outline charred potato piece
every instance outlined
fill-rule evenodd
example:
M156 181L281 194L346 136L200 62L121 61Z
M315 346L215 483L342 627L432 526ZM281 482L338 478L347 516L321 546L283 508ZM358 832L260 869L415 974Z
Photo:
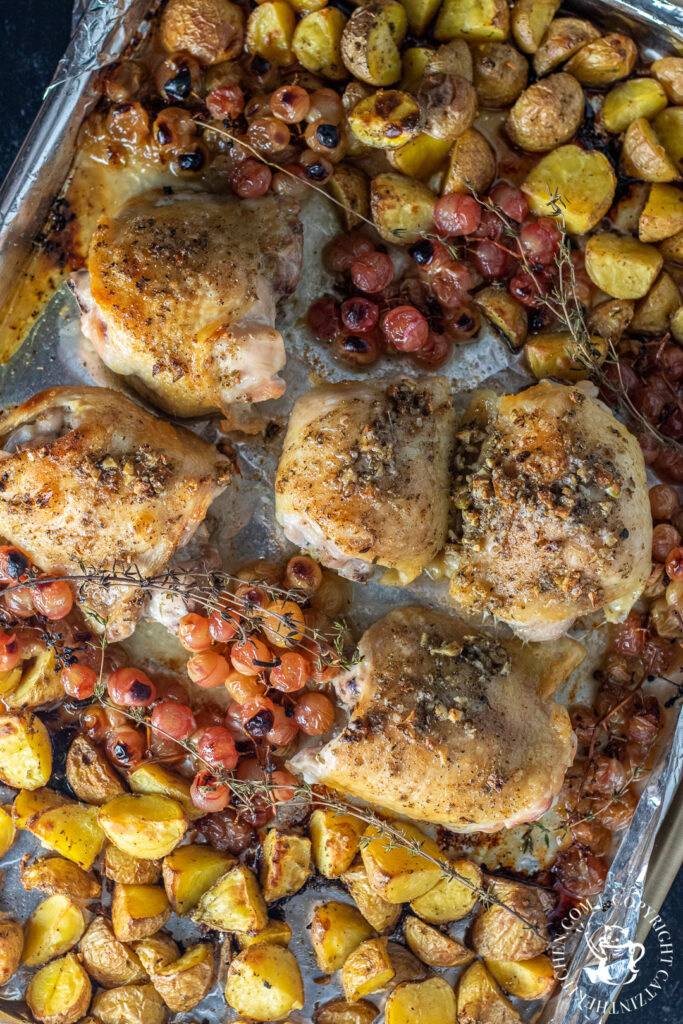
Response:
M358 859L341 877L366 921L379 933L391 932L396 925L401 915L401 906L388 902L378 895L370 884L366 870L362 860Z
M667 239L663 240L659 246L659 249L664 259L668 261L679 265L683 264L683 229L673 236Z
M348 904L337 901L331 901L316 908L311 921L311 939L319 968L323 973L330 974L341 968L349 955L364 941L373 936L373 930L358 909Z
M510 13L507 0L472 0L466 4L458 0L444 0L440 10L434 30L434 37L439 41L448 41L459 37L473 42L485 40L502 41L508 36L510 25Z
M371 1024L380 1012L377 1006L368 1000L359 1000L353 1004L349 1004L344 998L337 998L319 1007L313 1014L313 1024Z
M533 58L534 69L539 76L544 75L560 64L568 60L585 45L599 38L601 33L588 21L571 17L554 18L548 27L544 37Z
M347 1001L352 1003L369 994L383 989L393 977L394 973L387 949L387 938L380 937L362 942L347 958L342 967L341 981Z
M433 19L440 5L441 0L403 0L408 22L408 27L412 35L418 37L424 35L427 26Z
M477 94L472 84L458 74L430 73L423 78L417 90L417 99L421 116L421 128L427 134L438 139L456 139L472 125L477 111Z
M92 1013L99 1024L166 1024L168 1013L164 1002L152 984L128 985L100 992L96 996L92 1005Z
M332 810L316 809L311 816L309 826L314 861L318 872L328 879L338 877L349 868L358 851L360 839L365 827L361 819L351 814L342 814Z
M23 929L18 922L8 918L0 922L0 985L5 985L15 973L21 960L24 938Z
M646 118L642 117L633 120L626 131L621 154L621 167L624 174L649 182L669 182L677 179L679 175L676 167L669 158L665 149L656 136L654 128Z
M473 908L477 900L477 889L481 888L483 875L480 868L470 860L460 859L451 862L452 868L471 883L471 887L455 878L442 878L435 887L411 902L411 910L428 923L437 924L458 920L466 916Z
M683 230L683 191L671 185L665 184L652 184L647 202L640 216L638 234L641 242L656 242L669 238Z
M0 781L14 788L32 791L37 790L46 785L52 772L52 749L49 735L41 720L29 712L24 713L0 715Z
M660 83L651 78L636 78L617 84L606 96L600 116L603 125L608 132L619 133L625 131L632 122L641 117L651 119L663 110L667 104L667 98L664 89Z
M285 1019L291 1011L302 1009L304 1004L303 982L297 961L292 953L278 945L259 944L242 951L230 963L225 992L227 1003L240 1014L258 1021L275 1021Z
M94 918L82 938L80 944L80 958L92 979L105 988L110 988L137 983L147 980L147 975L136 954L126 945L115 937L112 927L105 918L99 916Z
M420 118L420 106L408 93L397 90L380 90L359 102L348 115L348 124L353 133L363 144L374 148L387 149L396 149L406 144L417 130Z
M434 862L402 846L388 847L378 829L371 825L364 834L361 855L370 884L381 897L392 903L409 902L424 894L434 887L440 880L441 870ZM420 849L436 860L440 859L440 852L436 843L412 824L397 822L393 826L408 839L416 843Z
M637 334L662 334L668 330L671 315L679 308L681 299L679 289L669 273L662 271L648 293L638 304L630 324L630 331Z
M369 197L370 193L370 182L366 172L352 164L340 163L335 166L333 176L328 182L328 188L332 196L345 207L341 212L342 219L346 230L350 230L369 217L370 209Z
M178 959L158 969L151 978L155 988L171 1011L180 1013L189 1011L208 994L213 984L215 976L214 953L211 944L204 942L191 947Z
M522 305L505 289L491 285L483 288L474 295L474 302L493 326L502 336L513 351L519 351L526 339L528 331L528 323L526 311Z
M162 15L160 29L161 39L168 52L186 51L204 64L214 64L235 58L241 53L244 24L243 12L238 5L227 0L169 0Z
M571 233L585 234L598 223L611 207L616 187L616 178L609 162L604 154L594 151L586 151L575 145L566 145L559 148L543 157L529 173L521 186L528 198L531 212L538 216L552 215L553 209L552 197L559 195L563 201L562 213L567 230Z
M537 380L545 379L550 377L572 382L588 379L591 370L581 352L577 351L576 341L569 331L535 335L527 341L524 350L529 369ZM604 362L607 352L607 342L601 337L590 337L586 343L590 356L590 362L599 365Z
M654 282L662 267L663 258L655 247L632 238L619 236L610 232L593 235L588 241L585 251L585 263L588 274L593 282L609 295L616 298L635 299L645 296Z
M18 666L20 673L16 684L11 691L3 694L3 701L10 710L17 710L35 708L55 703L63 697L64 691L59 672L55 671L55 661L54 652L45 650L37 644L28 647L25 653L32 656Z
M161 874L161 862L153 860L143 860L124 852L110 842L105 849L104 872L105 876L113 881L128 884L153 884L159 881Z
M343 31L341 42L342 59L348 71L363 82L380 87L391 86L401 78L402 65L399 49L407 30L406 10L398 0L371 0L357 8L352 14Z
M635 305L632 300L624 299L610 299L601 303L590 311L589 328L608 342L614 343L618 342L629 326L634 314Z
M650 70L659 84L663 87L669 102L674 105L683 105L683 57L666 57L655 61L650 65Z
M506 124L507 132L513 143L530 152L542 152L553 149L573 137L583 120L585 100L581 87L571 75L560 72L534 84L524 91L509 112Z
M632 70L638 57L637 45L629 37L616 33L611 33L586 44L565 64L565 70L585 86L605 86L628 76Z
M294 58L292 47L296 21L294 10L285 0L268 0L251 11L247 23L245 44L247 52L261 57L278 66L286 66L292 63Z
M16 827L11 812L11 808L5 808L0 805L0 858L4 857L13 844L16 836Z
M492 879L490 888L493 895L505 905L493 904L482 911L475 921L472 931L472 941L475 951L484 957L514 961L530 959L545 951L549 941L545 911L537 890L519 883L500 879ZM512 916L510 909L515 910L519 917Z
M683 107L669 107L657 115L654 121L654 128L668 155L679 171L683 171Z
M133 949L144 970L150 977L163 967L176 960L180 957L180 950L174 939L165 932L159 932L152 936L138 941L133 944Z
M292 929L285 921L269 919L264 928L256 934L235 932L234 936L240 949L245 949L250 946L256 944L273 944L287 947L292 938Z
M86 871L90 869L104 845L104 835L98 823L97 808L81 803L69 801L38 813L29 818L25 827L40 840L41 844L73 862Z
M403 983L392 990L388 998L385 1009L385 1024L456 1024L456 1002L453 990L443 978L431 978L423 981Z
M268 905L299 890L307 880L311 869L311 842L309 838L284 832L276 828L272 828L268 832L262 847L262 853L260 879L264 898Z
M519 0L512 6L511 17L511 28L514 39L521 52L528 54L534 54L538 49L560 5L560 0Z
M202 816L202 812L192 802L190 791L190 784L183 777L159 764L150 763L142 765L130 773L127 778L130 788L134 793L148 795L161 794L178 802L182 807L188 820L195 820Z
M35 1020L45 1024L76 1024L87 1012L90 1003L92 992L91 984L87 974L73 953L68 953L65 957L52 961L44 966L32 977L25 994L27 1005Z
M370 205L373 221L381 237L397 244L410 244L432 228L435 195L422 183L397 173L385 173L377 176L371 182Z
M176 847L184 835L187 827L187 820L184 810L179 802L161 794L125 794L110 801L100 809L98 817L99 823L107 838L122 851L140 859L155 860L167 855Z
M488 970L498 984L513 996L525 1000L534 1000L542 997L552 988L555 982L555 977L552 963L546 955L542 954L529 960L519 962L487 959L485 963Z
M474 958L474 953L457 941L416 917L407 917L404 923L404 936L409 947L416 956L429 966L443 968L458 966L468 963Z
M494 1021L498 1024L521 1024L521 1018L514 1008L505 997L494 980L481 962L477 961L468 968L460 978L457 990L457 1019L460 1024L474 1024L478 1022Z
M66 767L67 780L77 798L86 803L100 805L126 791L120 779L100 750L85 736L77 736L72 743L67 756Z
M136 885L129 885L115 883L111 910L114 933L119 941L134 941L154 935L169 920L171 909L165 892L160 886Z
M342 59L341 48L341 39L347 20L343 13L338 9L333 7L324 8L308 14L296 26L292 42L292 49L295 57L304 68L313 73L336 81L343 80L349 76Z
M222 931L257 932L266 926L268 918L266 905L255 875L243 865L237 865L220 877L216 883L202 895L191 917L197 922Z
M53 894L43 901L34 909L26 925L22 961L28 967L38 967L70 950L80 941L86 926L84 911L67 897L61 894Z
M168 898L173 909L178 915L185 915L196 906L200 899L235 863L234 858L205 844L191 844L180 847L163 859L163 878Z
M526 60L513 45L503 42L485 42L472 47L473 63L473 82L479 102L483 107L506 107L515 102L527 85L529 68Z

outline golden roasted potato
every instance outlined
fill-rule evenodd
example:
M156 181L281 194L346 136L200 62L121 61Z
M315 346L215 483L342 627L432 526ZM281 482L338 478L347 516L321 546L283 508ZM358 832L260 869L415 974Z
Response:
M335 901L331 901L315 908L311 923L311 939L319 968L323 973L330 974L341 968L348 956L364 941L370 938L373 934L372 928L357 908L346 903Z
M516 0L511 10L511 27L514 40L521 51L528 54L534 54L538 49L560 5L560 0Z
M669 107L659 113L654 120L654 128L669 157L679 171L683 171L683 107Z
M151 983L141 985L127 985L100 992L96 995L92 1005L92 1013L99 1024L166 1024L168 1013L163 1000Z
M501 879L490 879L490 892L506 905L493 904L482 910L474 922L471 938L475 951L483 957L516 961L534 957L546 950L549 940L545 911L537 890L532 887L515 882ZM507 907L513 910L520 916L514 916Z
M0 985L5 985L15 973L21 960L24 938L23 930L20 924L12 919L6 918L0 922Z
M342 814L336 811L318 808L314 811L309 822L313 858L318 872L328 878L338 877L349 868L358 851L360 838L366 828L361 819L352 814Z
M429 966L443 968L458 966L468 963L474 958L474 953L459 942L416 917L409 916L405 920L403 925L405 938L408 946L417 957Z
M104 755L88 737L81 735L75 738L69 749L66 764L67 779L76 797L86 803L100 805L126 791L120 778Z
M402 846L390 845L382 832L370 825L365 831L361 848L361 855L370 884L378 894L391 903L409 902L424 894L434 887L440 879L441 871L438 865L424 856ZM414 841L420 849L430 857L440 860L441 854L438 845L414 825L395 821L392 826L408 839Z
M656 248L635 239L607 232L594 235L588 240L585 251L585 263L587 272L594 283L609 295L616 298L633 299L641 298L646 295L661 270L663 258Z
M621 155L621 167L624 174L649 182L669 182L679 178L678 170L670 159L664 147L657 137L654 128L646 118L642 117L636 119L629 125L624 138Z
M588 21L571 17L559 17L552 20L533 58L534 69L539 76L544 75L560 64L565 62L584 46L600 37L600 32Z
M672 335L679 344L683 344L683 306L681 306L673 314L670 321L670 327Z
M630 324L630 331L637 334L662 334L668 330L670 318L680 305L681 297L679 289L669 273L662 271L644 298L637 304L634 315Z
M445 923L463 918L471 911L477 900L476 889L481 887L483 875L480 868L470 860L458 859L451 862L453 869L472 883L473 889L454 878L443 878L430 890L410 903L411 910L425 921L434 924Z
M81 803L64 801L57 806L50 807L31 816L26 822L25 828L38 838L43 846L54 851L87 871L92 865L102 849L105 837L98 823L97 808Z
M377 894L370 884L365 866L359 857L341 876L342 880L347 887L354 901L364 917L377 932L382 933L391 932L396 925L401 915L401 906L387 901Z
M105 849L104 864L104 875L113 881L128 884L153 884L159 881L161 874L161 862L153 860L143 860L126 853L111 843L108 843Z
M406 49L402 56L402 70L401 89L407 91L415 91L423 77L430 62L436 51L426 46L414 46Z
M67 798L47 788L42 788L34 791L28 790L21 790L17 795L12 806L12 813L16 828L26 828L30 820L46 810L63 805L68 802Z
M418 133L406 144L399 149L387 151L387 157L392 167L406 176L426 182L444 167L447 158L453 144L452 140L437 139L424 133Z
M234 936L240 949L244 949L255 944L274 944L287 947L292 938L292 930L289 924L285 921L270 918L264 928L255 934L235 932Z
M380 1012L377 1006L368 1000L359 1000L353 1004L349 1004L344 998L336 998L322 1005L313 1014L313 1024L371 1024Z
M225 992L227 1003L240 1014L258 1021L275 1021L284 1019L293 1010L302 1009L304 1004L304 988L297 960L289 950L278 945L258 944L241 951L230 963Z
M472 55L469 45L464 39L457 38L442 44L435 50L426 50L427 61L419 78L426 74L439 73L459 75L471 83L473 82L473 62Z
M679 265L683 264L683 229L673 236L662 241L659 247L660 252L665 260Z
M347 20L343 13L336 7L326 7L306 15L296 26L292 42L292 49L295 57L304 68L313 73L336 81L348 78L348 73L342 60L341 47L342 36Z
M266 905L255 875L245 866L238 864L220 877L216 883L202 895L191 917L197 922L222 931L257 932L266 926L268 919Z
M525 308L512 296L506 288L489 285L479 290L474 296L474 302L487 319L502 336L513 351L518 351L523 345L526 339L528 331L528 321Z
M191 798L190 785L186 779L160 764L150 762L142 765L128 774L127 779L131 790L135 793L149 795L160 794L177 801L182 807L188 820L192 821L201 817L203 812L195 806Z
M35 908L26 924L22 960L27 967L38 967L57 957L61 956L76 945L80 940L85 930L86 922L83 910L66 896L61 894L53 894L43 901Z
M184 835L187 827L187 818L181 803L162 794L126 794L115 798L101 807L98 816L100 826L109 840L122 851L140 859L156 860L169 854L178 844Z
M311 840L307 837L288 833L276 828L270 828L262 845L260 879L264 900L269 904L296 892L304 885L311 871Z
M361 100L348 114L348 124L354 135L366 146L383 149L396 149L406 144L417 130L420 118L420 106L408 93L397 90L380 90L370 96Z
M163 859L163 878L168 898L173 909L179 915L186 914L195 907L204 893L236 863L234 858L205 844L188 844L180 847Z
M473 42L485 40L502 41L508 36L510 25L510 13L507 0L474 0L468 3L463 3L459 0L444 0L434 28L434 37L439 41L448 41L459 37Z
M514 46L506 42L486 42L472 46L473 66L473 82L479 103L485 107L506 107L515 102L527 85L529 69L527 61Z
M26 990L25 998L29 1009L35 1020L45 1024L76 1024L87 1012L91 1000L92 990L90 979L73 953L69 953L62 958L52 961L41 968L32 978Z
M87 929L80 942L80 958L92 979L105 988L110 988L147 981L147 974L138 957L129 947L115 937L111 924L104 917L96 916Z
M545 995L554 986L555 978L552 962L544 953L534 958L520 962L486 959L486 967L497 983L513 996L526 1000L535 1000Z
M457 138L453 144L450 159L442 190L443 194L454 192L463 193L471 191L486 192L494 179L496 166L495 154L491 146L482 134L474 128L470 128Z
M160 886L144 885L128 885L116 882L113 893L111 911L113 927L116 938L123 942L139 940L154 935L169 919L172 910L165 892Z
M561 211L568 233L585 234L598 223L612 205L617 180L610 164L602 152L586 151L575 145L565 145L543 157L529 173L521 187L527 196L531 212L537 216L553 215L553 197L559 196L562 201Z
M287 66L293 62L294 56L292 47L296 21L294 10L285 0L268 0L252 10L247 21L245 44L247 52L263 57L271 63L280 66Z
M640 117L653 118L667 106L666 92L660 83L650 78L635 78L617 85L606 95L600 117L606 130L613 133L620 133L626 130L633 121Z
M587 379L591 374L591 366L595 364L600 365L605 360L607 352L607 341L601 337L591 337L587 343L587 352L578 352L573 335L569 331L539 334L532 337L525 343L524 350L529 369L538 381L550 377L571 382ZM590 362L587 366L587 358Z
M388 986L389 990L407 981L420 981L427 977L429 972L425 964L420 960L403 944L389 940L387 946L390 961L395 973Z
M349 231L370 216L370 179L364 171L352 164L343 162L335 165L333 174L327 184L332 197L343 205L344 209L341 213L344 226Z
M13 844L16 836L16 829L14 820L11 811L11 807L7 808L0 806L0 858L4 857Z
M387 951L387 938L380 937L363 941L347 958L342 967L341 981L347 1001L353 1003L365 996L384 988L395 974Z
M634 314L635 304L632 300L624 299L609 299L602 302L591 310L589 320L589 329L608 342L617 343L628 328Z
M565 66L565 70L586 86L604 86L626 77L632 71L638 56L636 44L629 37L616 33L611 33L588 43L579 49Z
M18 714L10 714L0 715L0 781L14 788L32 791L37 790L46 785L52 772L52 749L49 735L41 720L29 712Z
M421 128L426 134L438 139L455 139L472 125L477 111L477 95L473 85L465 78L457 74L436 72L426 74L420 83L416 93L421 119Z
M585 101L581 87L571 75L560 72L533 84L523 92L510 110L506 122L507 132L513 143L528 151L541 152L553 149L573 137L583 120Z
M650 65L650 70L656 80L663 88L670 103L674 105L683 105L683 57L666 57L655 61Z
M162 14L160 29L161 39L168 52L186 51L204 64L215 64L238 57L242 48L244 21L242 11L238 5L228 0L169 0Z
M388 997L385 1009L385 1024L456 1024L456 1002L453 990L443 978L431 978L423 981L403 983L394 988ZM463 1024L467 1023L463 1018Z
M358 79L371 85L382 87L394 85L401 77L402 65L399 49L407 30L407 19L405 7L396 0L369 0L353 12L344 29L341 41L341 53L344 66Z
M46 650L38 643L29 643L24 650L25 659L18 667L18 677L10 691L3 692L2 699L9 710L30 709L56 703L65 695L59 672L55 670L55 659L53 651Z
M154 935L133 943L133 949L147 975L151 976L162 967L180 958L180 948L173 938L167 933L160 931Z
M441 0L403 0L408 22L408 27L411 34L418 37L424 34L428 24L432 21L440 5Z
M521 1017L501 992L496 983L481 962L477 961L467 968L459 980L457 991L457 1019L460 1024L469 1024L491 1022L498 1024L521 1024Z
M433 209L436 196L423 184L398 173L384 173L371 180L370 205L373 221L381 237L396 244L410 244L433 227Z
M640 216L646 204L649 193L649 185L644 182L633 182L623 191L608 213L609 220L613 228L617 233L632 234L637 234Z
M180 1013L189 1011L208 994L213 984L215 976L215 964L213 948L210 943L204 942L191 947L178 959L159 968L151 977L152 983L171 1011Z
M638 232L640 241L648 243L662 241L683 230L683 191L671 185L665 184L652 184L647 202L640 216Z

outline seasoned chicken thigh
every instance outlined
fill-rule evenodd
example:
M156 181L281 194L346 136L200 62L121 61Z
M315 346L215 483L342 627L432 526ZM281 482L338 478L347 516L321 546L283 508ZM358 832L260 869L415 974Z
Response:
M0 536L23 549L42 571L58 568L77 573L79 560L98 569L111 569L115 560L122 566L135 566L146 578L162 571L175 551L188 542L205 516L212 499L224 489L230 477L228 462L222 461L216 450L190 433L151 416L118 392L96 387L57 387L41 393L0 418ZM120 640L133 633L143 599L142 591L126 585L104 587L88 584L79 596L83 607L95 611L94 626L106 618L106 634L110 640Z
M552 805L575 754L575 741L566 709L551 699L553 691L585 657L582 645L566 637L550 645L525 644L515 639L498 640L451 616L421 607L397 608L367 630L357 647L362 661L336 681L340 698L354 704L349 724L319 751L303 750L290 763L310 782L318 782L397 814L443 825L457 832L494 831L536 819Z
M440 376L418 380L407 378L379 381L348 381L316 388L299 400L292 411L276 479L276 516L287 537L300 547L313 550L324 563L355 579L367 579L376 564L395 571L396 580L404 584L416 577L441 548L446 538L448 507L448 466L453 439L454 413L447 379Z
M610 620L623 618L640 594L650 573L652 526L644 462L639 443L599 400L591 397L581 388L543 382L517 395L497 396L489 392L474 401L458 434L453 495L456 523L446 557L453 599L470 611L487 612L509 623L519 635L539 641L561 635L577 617L603 607Z
M117 216L100 220L89 248L88 269L75 274L71 282L82 310L82 329L106 364L116 373L128 376L139 391L170 413L188 417L226 408L233 403L259 402L282 395L286 385L277 375L286 362L283 339L274 326L277 300L293 290L299 278L302 256L302 231L297 204L274 195L254 201L190 192L168 195L151 191L130 201Z

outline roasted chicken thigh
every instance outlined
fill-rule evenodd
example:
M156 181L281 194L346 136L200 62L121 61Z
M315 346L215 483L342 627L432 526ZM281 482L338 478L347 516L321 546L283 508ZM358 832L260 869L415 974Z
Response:
M176 550L188 542L203 519L213 498L224 489L229 479L229 467L214 448L188 432L157 419L117 392L95 387L57 387L41 393L0 418L0 536L23 549L40 569L78 572L79 561L98 569L111 569L115 560L121 566L135 566L146 578L163 570ZM91 623L105 629L109 640L120 640L133 633L144 596L140 589L123 585L98 586L87 583L81 595L82 606L95 612Z
M310 782L318 782L397 814L442 825L459 832L492 831L537 819L552 803L574 758L575 742L567 710L551 699L553 691L585 657L582 645L567 637L548 645L524 644L516 639L497 640L454 617L422 607L405 607L394 610L366 631L357 648L362 661L335 681L340 698L353 705L350 720L342 732L318 751L303 750L291 763Z
M452 495L456 520L446 558L451 582L451 595L462 607L507 621L519 635L539 640L561 635L577 617L603 607L609 619L622 619L641 593L650 571L652 527L644 462L639 443L600 401L576 387L543 382L517 395L498 396L488 392L475 399L458 434Z
M316 388L302 397L295 405L291 415L276 478L276 516L287 537L301 547L314 551L324 563L355 579L367 579L376 564L394 571L397 582L407 583L419 574L445 543L448 511L448 470L455 418L447 379L435 376L419 380L408 378L373 381L348 381Z
M190 191L170 196L154 191L132 199L115 217L103 217L94 233L89 250L87 270L76 273L71 281L82 311L82 329L108 367L127 377L138 390L168 412L181 416L193 416L227 408L233 403L253 403L280 396L286 387L278 374L285 364L284 340L274 326L277 301L296 287L302 261L302 231L296 203L272 195L252 202Z

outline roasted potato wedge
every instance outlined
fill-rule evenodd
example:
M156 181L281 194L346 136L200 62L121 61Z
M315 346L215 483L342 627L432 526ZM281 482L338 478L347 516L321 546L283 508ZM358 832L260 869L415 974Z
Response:
M291 941L292 933L291 927L286 921L273 919L269 919L264 928L255 934L235 932L234 936L240 949L245 949L250 946L258 943L274 944L287 947Z
M472 46L473 66L473 82L479 103L482 107L506 107L515 102L527 85L529 69L527 61L514 46L506 42L486 42Z
M603 125L609 132L618 133L625 131L632 122L638 118L643 117L650 119L654 117L667 106L666 92L660 83L650 78L635 78L617 85L606 95L600 117Z
M24 940L24 933L20 924L12 919L6 918L0 922L0 985L5 985L15 973L20 963Z
M563 381L573 382L588 379L591 373L591 365L595 362L598 366L605 360L607 352L607 341L601 337L592 336L586 343L586 352L577 351L576 341L569 331L534 335L528 340L524 347L525 356L530 370L536 379L556 378Z
M534 1000L542 997L553 987L555 980L552 962L544 953L532 959L518 962L486 959L485 963L488 970L498 984L514 997L526 1000Z
M336 81L343 80L349 76L342 59L341 50L341 39L347 20L343 13L336 7L324 7L304 16L295 27L292 43L292 49L295 57L304 68L313 73Z
M678 287L668 272L662 271L645 297L637 304L634 315L629 326L630 332L637 334L664 334L669 328L670 316L677 310L681 302L681 295Z
M105 837L98 823L97 808L85 804L68 801L38 813L29 818L25 826L27 830L37 837L45 848L53 850L65 858L72 861L86 871L90 869L103 847Z
M280 66L287 66L293 62L294 56L292 47L296 21L294 10L285 0L268 0L252 10L247 21L245 44L247 52L263 57L271 63Z
M341 981L347 1001L353 1003L365 996L384 988L394 976L394 970L389 957L386 938L380 937L363 941L347 958L342 967Z
M262 846L260 878L264 900L269 904L296 892L304 885L311 871L311 840L307 837L288 833L272 827L268 832Z
M147 981L147 974L138 957L129 947L115 937L111 924L104 917L98 916L93 919L80 942L80 957L91 978L104 988L110 988Z
M510 110L506 122L506 130L513 143L530 152L542 152L553 149L572 138L583 120L585 100L581 86L571 75L560 72L533 84L522 93Z
M101 807L98 816L100 826L109 840L122 851L140 859L156 860L169 854L178 844L184 835L187 827L187 818L182 806L178 801L161 794L127 794L115 798Z
M105 848L104 865L104 875L113 881L128 884L153 884L159 881L161 874L161 862L153 860L143 860L121 850L109 842Z
M549 941L545 911L537 890L519 883L500 879L490 879L490 890L505 906L493 904L481 911L474 923L471 936L474 949L483 957L515 961L530 959L545 951ZM519 916L512 916L510 909L514 910Z
M42 788L34 791L28 790L21 790L17 795L12 806L12 813L16 828L26 828L30 820L46 810L63 805L68 802L67 798L47 788Z
M683 191L671 185L665 184L652 184L647 202L640 216L638 231L640 241L645 243L656 242L669 238L683 230Z
M598 223L611 207L616 187L616 179L610 163L602 153L595 151L586 151L575 145L566 145L559 148L543 157L529 173L521 186L528 198L531 212L538 216L553 215L553 197L558 196L563 200L562 213L567 230L571 233L585 234Z
M474 128L469 128L453 142L449 164L442 190L444 194L453 192L464 193L471 191L485 193L495 177L496 163L495 154L491 146L482 134Z
M602 302L591 310L589 321L590 330L608 342L617 343L629 326L634 314L635 304L633 300L621 299L611 299Z
M676 166L679 172L683 172L683 107L668 107L655 117L654 126L658 138L663 145L669 158Z
M289 950L277 945L258 944L243 950L230 963L225 993L228 1004L240 1014L258 1021L275 1021L284 1019L293 1010L302 1009L304 1004L303 982L297 960Z
M482 1022L494 1021L498 1024L520 1024L521 1018L517 1012L502 993L494 980L481 962L477 961L468 967L459 980L457 991L457 1019L459 1023Z
M392 990L395 986L408 981L420 981L427 977L429 972L425 964L419 960L405 945L389 940L387 946L390 960L395 973L387 988Z
M178 959L158 969L151 978L155 988L171 1011L180 1013L189 1011L208 994L213 984L215 976L215 961L213 949L210 943L204 942L191 947Z
M409 916L405 920L403 926L406 943L415 955L426 964L433 967L444 968L458 966L468 963L474 958L474 953L459 942L416 917Z
M176 960L180 957L180 949L175 941L169 934L161 931L150 937L137 941L133 945L133 949L147 975L151 976L156 973L159 969Z
M477 889L481 887L483 875L480 868L471 861L464 859L451 861L453 869L471 882L473 889L454 878L443 878L430 890L410 903L411 910L425 921L434 924L445 923L461 919L471 911L477 900Z
M319 968L323 973L330 974L341 968L349 955L364 941L372 937L373 929L357 908L339 901L331 901L315 908L311 923L311 939Z
M18 666L20 673L17 683L10 691L3 694L3 701L10 710L32 709L56 703L64 696L64 690L59 673L55 668L54 652L43 649L39 644L29 644L26 650L27 659Z
M467 42L463 39L456 38L439 46L436 51L427 50L427 61L421 76L434 73L455 74L465 78L468 82L473 83L473 60L471 51Z
M422 36L425 32L425 30L434 17L440 5L441 0L403 0L403 2L406 12L410 33L415 36Z
M539 76L544 75L570 58L585 45L599 38L601 33L588 21L571 17L560 17L552 20L533 58L534 69Z
M73 953L69 953L63 958L51 961L35 973L26 990L25 998L30 1011L36 1021L46 1024L75 1024L87 1013L92 993L91 983L83 967Z
M16 826L11 811L11 807L7 808L0 806L0 858L4 857L13 844L16 836Z
M120 778L104 755L88 737L82 735L76 737L69 748L66 764L67 780L77 798L86 803L100 805L125 792L125 788Z
M433 227L433 208L436 197L426 185L400 174L394 173L384 173L371 180L370 205L373 221L381 237L396 244L410 244Z
M680 178L677 168L669 157L666 150L659 140L651 123L646 118L640 117L631 122L626 131L621 152L621 167L624 174L649 182L668 182Z
M322 1005L313 1014L313 1024L371 1024L380 1012L377 1006L368 1000L359 1000L353 1004L349 1004L344 998L336 998Z
M241 50L243 37L244 19L241 8L230 0L170 0L163 11L160 27L161 40L169 52L185 51L204 64L215 64L237 57Z
M18 714L10 714L0 715L0 781L14 788L33 791L46 786L52 771L52 749L49 735L41 720L29 712Z
M202 812L192 802L190 791L190 784L183 777L160 764L151 763L140 766L130 773L127 778L130 788L134 793L147 795L160 794L177 801L182 807L188 820L193 821L202 816Z
M365 829L364 823L353 814L342 814L332 810L316 809L311 816L309 826L314 862L319 873L328 878L338 877L349 868L358 851L360 838Z
M370 213L370 179L363 170L350 163L340 163L335 166L333 175L328 183L328 189L334 198L345 207L341 212L343 223L346 230L350 230L369 217Z
M235 864L235 859L229 855L204 844L188 844L180 847L163 859L163 878L168 898L173 909L179 915L186 914L195 907L204 893Z
M659 246L660 251L665 260L679 265L683 265L683 229L673 236L662 241Z
M380 933L391 932L396 925L401 915L401 906L387 901L378 894L370 884L365 866L360 858L340 876L363 916L374 929Z
M526 311L522 305L505 288L489 285L479 290L474 296L474 302L494 328L499 332L513 351L519 351L526 339L528 331L528 321Z
M265 902L255 875L245 866L239 864L221 876L215 884L203 894L191 916L197 922L222 931L257 932L266 926L268 918Z
M565 66L565 70L585 86L605 86L628 76L635 65L638 55L636 44L628 37L615 32L589 42L578 50Z
M651 63L650 70L659 84L663 87L669 102L674 105L683 105L683 57L665 57Z
M141 985L127 985L100 992L96 995L92 1005L92 1012L99 1024L166 1024L168 1012L163 1000L151 983Z
M657 248L634 239L607 232L594 235L588 240L585 251L585 263L587 272L594 283L609 295L616 298L633 299L642 298L650 289L662 267L663 259Z
M407 19L405 7L396 0L369 0L353 12L342 33L341 52L343 62L348 71L363 82L380 87L390 86L399 81L402 71L402 64L399 49L407 30Z
M425 46L414 46L406 49L402 56L402 70L401 89L405 91L414 92L426 72L429 63L437 51Z
M477 95L473 85L466 79L457 74L434 72L425 75L420 83L416 93L420 114L420 124L424 133L438 139L456 139L472 125L477 111Z
M139 940L153 935L166 924L172 912L164 889L159 886L145 885L128 885L117 882L114 887L111 910L113 927L116 938L123 942Z
M644 182L633 182L621 194L610 210L607 216L613 229L619 233L637 235L640 217L646 204L649 193L649 185Z
M361 856L366 869L369 882L376 892L389 902L396 903L409 902L429 891L438 883L441 875L440 867L429 859L402 846L388 846L385 838L373 825L365 830L361 851ZM393 826L407 838L415 842L426 854L438 860L441 855L438 845L414 825L396 821Z
M511 29L516 44L523 53L534 54L538 49L560 5L559 0L518 0L512 7L511 16Z
M468 3L463 3L459 0L444 0L434 28L434 37L439 41L447 41L458 38L476 42L485 40L502 41L508 36L510 25L510 12L507 0L478 0Z
M396 90L379 90L370 96L361 100L350 112L348 116L349 127L358 140L367 146L387 150L396 149L406 144L417 130L420 119L420 106L410 94Z
M86 926L85 913L80 907L63 894L55 894L48 897L35 908L26 924L22 960L27 967L38 967L57 957L61 956L76 945L81 940Z
M456 1024L456 1000L452 987L443 978L431 978L423 981L403 983L394 988L388 997L385 1009L385 1024ZM463 1024L468 1023L463 1017Z

